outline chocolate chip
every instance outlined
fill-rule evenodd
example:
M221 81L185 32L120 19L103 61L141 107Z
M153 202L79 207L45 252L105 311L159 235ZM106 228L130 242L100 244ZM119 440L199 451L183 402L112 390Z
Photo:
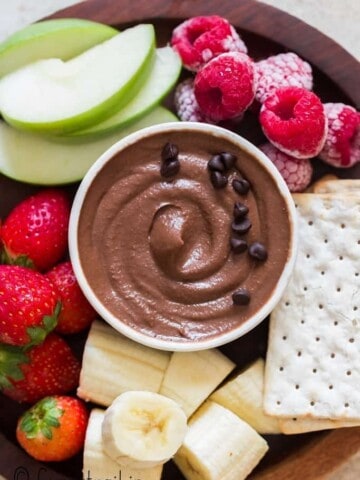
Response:
M214 188L219 189L223 188L227 185L228 181L227 177L220 172L218 171L211 171L210 175L210 179L212 184Z
M208 169L212 171L216 171L223 172L225 171L225 166L223 162L221 154L214 154L208 162Z
M230 245L232 250L235 254L239 254L245 252L247 248L247 242L244 240L236 237L232 237L230 240Z
M236 202L234 205L233 215L235 219L239 219L244 217L248 214L249 210L249 208L244 204L240 202Z
M234 179L232 182L233 189L238 193L242 195L247 194L250 189L250 185L248 181L247 180L242 178L243 179Z
M250 301L250 294L248 290L244 288L240 288L232 294L233 303L236 305L248 305Z
M260 261L264 261L267 259L268 255L267 251L264 245L259 242L255 242L249 246L249 255L255 259Z
M165 161L162 163L160 171L161 176L167 178L175 176L179 171L180 169L180 163L178 159L177 158L173 158Z
M174 143L167 142L163 148L161 153L161 157L163 161L168 161L166 160L174 159L178 156L179 150L177 146L178 145L172 144Z
M245 217L245 218L237 220L235 219L232 223L231 227L234 232L241 235L247 233L250 229L252 225L250 220L248 219L250 218Z
M222 161L224 166L226 170L230 170L235 165L237 158L235 155L229 152L223 152L219 155L221 155Z

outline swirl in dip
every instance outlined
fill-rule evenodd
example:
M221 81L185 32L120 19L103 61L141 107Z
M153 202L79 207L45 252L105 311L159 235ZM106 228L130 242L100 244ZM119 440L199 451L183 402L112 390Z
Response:
M130 327L148 336L175 342L197 342L216 337L236 329L261 309L272 295L290 255L292 230L287 202L271 174L258 160L220 133L218 135L190 127L177 129L159 129L128 145L103 164L87 188L78 219L77 232L77 243L79 259L84 275L94 294L111 314ZM215 188L210 179L209 160L221 151L236 155L236 164L226 172L227 184L222 188ZM178 148L179 172L169 177L161 174L162 152L167 142ZM234 236L246 241L247 246L259 241L266 249L267 259L259 260L250 256L249 249L236 254L230 243ZM251 229L246 233L239 235L233 232L234 206L238 202L247 206ZM244 178L250 183L250 191L242 194L235 191L232 180ZM234 300L234 293L240 290L246 292L246 301L238 305Z

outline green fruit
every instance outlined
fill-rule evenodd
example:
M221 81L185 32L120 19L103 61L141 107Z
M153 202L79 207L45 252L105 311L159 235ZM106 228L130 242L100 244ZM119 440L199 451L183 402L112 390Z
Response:
M97 44L102 42L116 35L118 31L106 25L81 19L56 19L44 21L30 25L8 37L5 41L0 44L0 77L28 64L41 59L52 58L60 58L63 60L67 60L78 55Z
M124 105L137 93L144 82L151 68L155 54L155 36L154 27L150 24L141 24L128 29L106 41L86 51L80 55L66 62L59 59L46 59L28 65L0 79L0 110L5 120L10 124L20 129L45 133L60 134L89 126L107 117Z
M117 131L134 121L149 111L163 99L175 84L180 74L182 65L180 58L176 52L170 47L164 47L156 50L156 56L154 65L147 80L145 82L136 96L120 110L110 117L84 130L75 131L68 136L72 138L91 138Z
M62 142L58 143L34 134L19 131L0 121L0 172L9 177L23 182L44 185L58 185L81 180L89 168L101 154L117 141L129 134L142 128L156 124L178 120L170 111L162 107L156 107L155 109L127 128L121 131L94 141L79 142L74 144L70 144Z

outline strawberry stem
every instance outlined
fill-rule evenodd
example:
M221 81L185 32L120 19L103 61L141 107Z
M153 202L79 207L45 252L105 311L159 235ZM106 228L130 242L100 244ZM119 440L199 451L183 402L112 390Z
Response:
M20 428L25 434L28 439L36 438L40 432L45 438L52 440L52 429L60 427L60 418L63 414L64 410L58 407L56 400L52 397L45 397L28 410L22 417L20 423Z

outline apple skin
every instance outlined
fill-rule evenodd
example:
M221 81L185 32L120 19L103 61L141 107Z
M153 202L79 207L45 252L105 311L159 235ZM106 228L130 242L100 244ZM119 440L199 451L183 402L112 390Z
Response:
M94 141L85 141L74 144L62 142L57 142L35 134L18 131L0 120L0 171L3 175L21 182L39 185L58 185L76 182L81 180L87 171L100 155L116 142L130 133L155 124L178 121L177 117L167 109L159 106L136 122L120 131Z
M138 119L159 104L170 91L176 83L180 75L182 67L180 56L169 46L156 49L156 55L154 65L148 77L138 93L120 110L110 117L98 123L87 129L73 132L67 136L63 139L89 139L107 135L120 130Z
M13 34L0 44L0 77L1 77L26 65L41 59L52 58L60 58L63 60L67 60L78 55L97 44L107 40L120 32L109 26L95 22L79 19L55 19L53 20L47 20L32 24Z
M32 97L23 93L24 81L20 87L18 83L15 89L16 78L28 69L38 66L40 63L31 64L0 79L0 107L2 116L6 122L20 130L56 135L60 135L90 126L110 116L127 103L133 96L137 94L152 68L155 55L155 32L153 24L139 24L116 35L100 45L96 45L93 49L101 49L102 54L109 44L113 45L121 37L126 38L126 45L128 49L132 39L128 39L130 31L143 31L143 44L141 50L141 62L137 64L137 70L110 96L79 113L56 120L38 121L31 119L25 120L17 118L8 113L9 107L8 97L11 97L12 101L10 108L23 109L24 114L31 114L35 105L29 104L27 99ZM75 62L82 56L90 55L91 48L79 56L72 59L68 62ZM52 111L51 101L45 104L47 113ZM54 62L56 59L40 60L40 62ZM108 72L101 72L102 78L106 79ZM121 48L111 54L119 54L120 50L124 50L125 46ZM87 92L88 86L84 83L83 91ZM131 57L131 49L128 53Z

